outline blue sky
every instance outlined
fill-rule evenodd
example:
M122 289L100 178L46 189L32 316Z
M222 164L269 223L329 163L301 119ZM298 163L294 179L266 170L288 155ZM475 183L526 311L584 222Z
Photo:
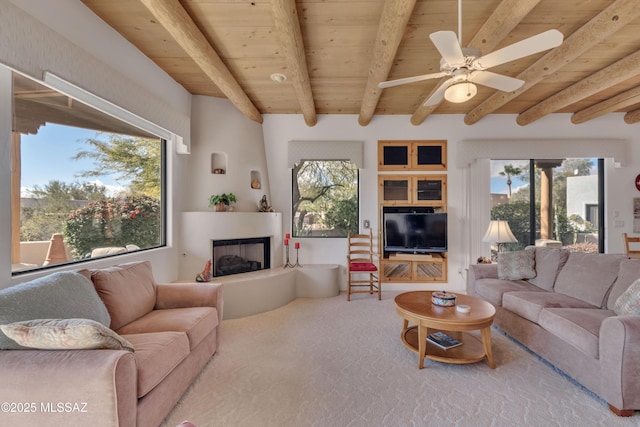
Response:
M84 178L79 177L80 172L93 169L93 159L71 160L79 151L91 149L89 145L82 142L88 138L96 138L96 131L51 124L47 124L41 127L36 135L21 135L21 159L22 167L21 186L23 195L36 185L42 187L52 180L58 180L66 183L79 182L87 182L98 183L107 187L110 193L117 191L123 187L111 176Z
M521 168L528 165L529 160L493 160L491 163L491 170L490 174L491 178L491 193L498 194L507 194L508 190L506 182L508 178L505 176L500 176L499 172L503 171L505 165L510 164L515 167L519 167ZM516 193L519 188L528 184L528 182L521 181L518 177L512 177L512 193Z

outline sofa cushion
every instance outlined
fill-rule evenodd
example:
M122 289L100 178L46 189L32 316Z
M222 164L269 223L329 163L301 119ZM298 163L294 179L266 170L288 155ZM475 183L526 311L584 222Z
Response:
M552 291L559 273L568 260L569 255L569 251L565 249L552 248L546 247L535 247L535 264L536 276L530 279L529 282L545 290Z
M521 250L523 251L507 252L502 252L498 253L498 279L514 280L529 279L536 276L535 267L535 252L531 250Z
M614 315L613 311L595 308L590 309L586 308L546 308L541 311L539 321L539 325L554 335L575 347L584 353L595 358L599 358L599 331L603 320Z
M21 321L37 319L50 319L81 318L94 320L106 326L110 324L110 317L108 311L96 292L92 284L86 277L74 272L57 272L37 279L0 290L0 324L7 324ZM0 349L25 349L0 331Z
M523 280L517 281L506 280L490 278L480 279L475 281L475 294L497 307L502 306L503 293L515 291L543 291L535 286Z
M553 291L582 300L597 307L604 307L605 296L615 281L618 274L620 262L626 257L621 254L600 254L573 252L569 255L567 262L560 272L557 279Z
M610 291L607 301L607 308L613 310L618 299L640 276L640 260L632 259L623 259L620 264L618 276Z
M534 323L538 323L541 311L545 308L597 308L581 300L565 295L552 292L538 291L533 292L529 291L516 291L503 294L503 307L508 310Z
M193 307L189 308L182 308L155 310L117 330L120 335L136 334L154 332L172 331L181 332L186 332L189 340L190 349L194 348L208 335L209 335L218 324L217 309L212 307Z
M624 292L620 296L617 300L614 306L614 312L618 315L640 315L640 279L638 279Z
M38 319L26 321L17 322L0 326L0 330L6 335L24 347L49 350L107 349L133 351L133 347L130 343L110 329L98 322L88 319Z
M107 308L111 316L111 322L110 327L115 330L143 316L153 310L156 300L155 285L150 262L144 262L130 263L92 271L91 277L97 291Z
M187 336L184 332L157 332L155 333L133 334L124 336L135 348L134 356L137 368L137 398L142 397L148 393L166 377L181 362L189 355L189 344Z

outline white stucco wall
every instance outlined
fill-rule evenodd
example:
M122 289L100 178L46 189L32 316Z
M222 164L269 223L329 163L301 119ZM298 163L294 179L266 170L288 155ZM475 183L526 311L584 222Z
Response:
M202 96L194 96L192 104L192 132L191 154L187 158L186 185L180 190L185 192L186 198L183 211L210 211L208 200L210 195L233 192L237 197L236 210L246 212L256 212L261 198L264 194L271 200L262 131L262 126L244 116L228 100ZM212 152L225 159L225 174L212 174ZM251 189L251 171L257 172L261 181L261 189Z
M598 204L598 175L590 175L588 176L573 176L567 177L567 184L566 188L567 194L567 216L576 215L580 216L582 219L586 219L586 204Z

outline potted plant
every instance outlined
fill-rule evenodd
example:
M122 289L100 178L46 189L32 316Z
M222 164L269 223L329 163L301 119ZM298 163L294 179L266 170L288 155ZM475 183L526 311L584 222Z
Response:
M215 210L219 212L226 210L226 207L233 203L237 202L236 196L232 193L224 193L220 195L211 195L209 199L209 207L215 206Z

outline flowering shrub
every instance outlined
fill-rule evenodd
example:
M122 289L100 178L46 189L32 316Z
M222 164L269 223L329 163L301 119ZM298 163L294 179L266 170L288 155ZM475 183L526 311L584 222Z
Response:
M109 246L123 247L129 244L133 244L143 248L153 247L160 244L161 236L161 211L159 201L146 196L127 196L123 197L107 198L90 203L87 207L79 209L72 213L66 222L64 229L65 240L73 247L75 259L83 258L95 248Z

